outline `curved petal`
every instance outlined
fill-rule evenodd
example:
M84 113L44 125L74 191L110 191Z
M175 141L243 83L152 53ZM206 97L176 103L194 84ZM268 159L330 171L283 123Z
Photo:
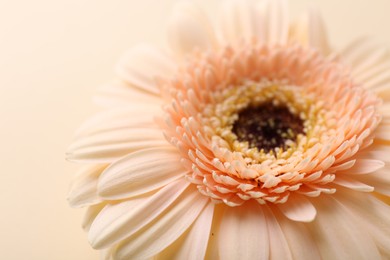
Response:
M352 215L358 217L360 224L357 226L364 228L371 236L382 253L388 258L390 257L390 244L388 241L390 234L390 207L386 204L382 202L378 199L371 195L356 193L351 194L346 191L341 190L338 195L336 199L342 203L351 213Z
M114 258L121 259L146 259L154 256L166 248L178 238L192 225L203 209L208 204L209 199L200 194L194 187L190 186L166 211L148 225L130 237L119 244L117 249L114 254Z
M266 217L269 239L269 259L276 260L293 260L289 245L281 227L272 209L268 207L265 207L264 211L265 219Z
M210 233L213 217L215 203L209 202L202 212L189 229L188 233L184 233L181 238L176 241L165 250L159 254L156 260L160 259L183 260L181 259L192 260L205 259L206 251L208 244Z
M304 196L296 194L291 194L287 203L278 204L277 206L286 217L292 220L302 222L309 222L313 221L317 213L315 208L311 202Z
M81 169L79 173L75 177L72 182L70 188L68 195L68 201L71 207L82 207L91 205L96 204L102 201L97 194L97 187L98 179L100 175L104 170L106 166L104 165L94 165L92 166L88 166Z
M356 221L356 218L346 210L343 206L330 196L326 198L317 200L315 205L318 212L316 219L312 222L307 224L316 243L321 253L322 259L381 259L377 248L371 237L366 235L366 230L356 227L360 227Z
M99 179L98 186L98 192L100 196L106 199L122 199L140 195L162 187L179 178L183 177L186 171L182 166L180 162L180 157L177 151L171 147L169 148L154 148L142 150L132 153L109 166L102 174Z
M163 188L153 195L143 199L137 199L125 201L120 203L106 206L93 223L88 234L91 245L95 248L105 248L122 240L132 235L144 227L156 218L178 198L188 186L190 184L183 180L173 182Z
M168 25L168 36L171 47L172 50L180 56L187 54L197 48L203 50L214 48L216 42L213 28L207 17L200 8L188 2L182 2L176 5Z
M97 216L102 210L106 205L106 202L104 202L94 205L88 207L84 215L82 222L82 228L86 231L88 232L94 220Z
M255 202L248 202L239 208L231 207L226 207L220 225L218 237L218 243L219 255L221 259L230 260L240 259L244 260L267 259L270 253L268 249L269 239L267 229L267 221L264 216L262 208Z
M117 74L124 80L132 85L141 89L151 94L159 94L160 92L156 79L160 77L172 75L175 70L175 65L170 56L155 48L147 44L143 44L134 47L124 54L118 63L116 69Z
M273 213L278 222L287 242L293 259L308 260L321 259L320 253L310 233L305 224L290 220L283 215L274 210Z

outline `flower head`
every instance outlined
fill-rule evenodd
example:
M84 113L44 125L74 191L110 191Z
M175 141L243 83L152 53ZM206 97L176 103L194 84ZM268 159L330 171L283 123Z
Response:
M119 80L103 89L98 101L110 108L86 122L78 132L68 154L69 160L90 164L75 179L70 192L70 203L74 206L89 206L84 224L93 248L103 249L104 257L118 259L249 259L377 259L390 257L390 207L381 201L379 194L390 196L390 175L387 154L390 150L388 132L390 115L388 73L390 64L385 54L362 40L355 42L342 51L334 51L329 46L320 15L312 9L302 23L289 23L286 1L227 1L221 10L221 23L213 25L201 10L187 2L177 5L168 30L172 50L164 52L151 46L139 46L128 52L118 64Z

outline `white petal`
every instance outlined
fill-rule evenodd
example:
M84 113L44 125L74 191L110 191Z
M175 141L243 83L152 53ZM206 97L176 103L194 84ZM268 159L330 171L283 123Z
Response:
M114 129L110 131L96 133L78 138L73 143L68 149L67 155L67 159L72 161L79 162L110 163L134 151L154 147L171 147L164 138L161 131L162 130L150 128L137 128L129 127L124 129Z
M104 248L116 243L132 235L151 222L155 219L175 201L182 193L188 187L189 183L183 180L173 182L166 186L153 195L143 199L137 199L120 202L112 205L107 205L104 209L98 216L92 225L89 232L89 241L94 248Z
M287 241L282 229L279 223L272 210L264 205L264 212L267 223L268 232L269 238L269 259L276 260L292 260L292 257L288 242Z
M370 236L367 235L366 230L360 228L354 216L347 211L344 206L334 200L330 195L321 199L316 200L316 206L318 213L316 219L312 222L307 224L316 243L321 253L322 259L333 259L337 260L350 259L381 259L378 251Z
M321 259L321 257L316 244L315 244L311 235L304 223L295 222L288 219L283 215L274 210L273 212L278 222L287 242L292 255L292 259L308 260Z
M360 224L358 226L365 229L372 237L376 244L379 248L382 254L386 255L387 258L390 258L390 245L389 241L390 233L390 207L386 204L371 195L356 193L352 194L344 191L340 192L337 198L347 209L351 211L352 215L356 216L359 220Z
M308 35L309 45L319 50L324 54L328 54L330 50L329 51L329 46L327 36L325 25L323 21L322 17L318 9L314 8L313 8L309 11L308 28Z
M171 48L174 51L180 56L190 52L197 48L203 50L211 49L215 44L215 35L212 26L208 20L207 16L196 6L188 2L181 2L176 6L168 26L168 35Z
M272 44L286 44L288 37L289 25L289 21L288 4L286 0L266 0L262 2L261 1L260 12L264 17L263 23L265 23L263 27L266 32L266 37L267 43Z
M304 196L296 194L291 194L287 203L278 204L277 206L286 217L292 220L302 222L312 222L316 215L316 210L311 202Z
M133 87L127 83L120 81L116 81L102 87L98 90L98 94L94 97L94 101L98 104L105 107L115 107L132 106L136 103L162 105L162 99L155 95L137 88Z
M116 68L118 75L127 82L143 90L152 94L159 94L160 91L156 82L156 78L173 75L175 68L175 64L172 58L168 55L157 49L151 46L143 44L136 46L127 52L120 60Z
M256 8L251 1L245 0L229 0L224 2L221 11L220 18L222 37L225 41L224 44L229 43L233 43L239 41L243 39L248 40L252 40L253 36L261 40L264 40L265 32L262 26L260 19L263 18L261 14L256 13Z
M88 208L85 213L82 222L82 227L85 231L89 231L90 227L97 216L102 210L106 205L105 201L101 203L97 204L89 207Z
M156 219L151 223L132 236L120 243L114 256L118 259L146 259L157 254L166 248L185 232L198 216L210 200L202 195L191 185L176 201L175 203Z
M163 252L159 254L157 259L161 259L182 260L182 259L191 260L205 259L206 251L208 244L210 233L213 217L215 203L209 202L202 212L190 228L188 232L184 233L183 236L176 241L171 245Z
M257 203L247 202L243 206L237 207L226 207L225 211L220 224L219 233L217 234L220 259L229 260L233 260L240 259L245 260L268 259L269 253L268 247L269 241L267 227L267 222L264 216L262 208Z
M146 193L159 188L183 176L186 172L180 162L180 157L177 151L171 147L167 148L152 148L132 153L109 166L102 174L99 180L98 187L98 192L100 196L106 199L122 199Z
M88 166L80 170L80 172L76 175L71 184L70 190L68 194L68 201L71 207L82 207L95 204L101 202L101 198L98 197L97 192L97 186L98 178L105 168L107 166L97 165Z

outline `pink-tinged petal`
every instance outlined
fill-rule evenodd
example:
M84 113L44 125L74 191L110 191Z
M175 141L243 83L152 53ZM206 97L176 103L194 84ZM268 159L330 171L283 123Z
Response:
M367 231L359 226L355 216L349 213L343 205L339 203L330 196L317 200L315 205L318 212L316 219L312 222L307 224L314 239L320 251L322 259L381 259L378 250L371 237L367 235Z
M256 13L256 8L254 4L249 1L245 0L229 0L224 2L221 11L220 18L222 38L226 41L232 43L236 43L241 40L251 40L255 37L260 40L263 40L265 35L265 31L259 26L263 25L257 20L262 17Z
M98 197L97 192L97 187L98 179L100 175L104 170L106 166L104 165L94 165L92 166L87 166L80 170L80 172L76 175L71 184L70 189L68 195L68 201L71 207L82 207L91 205L96 204L102 201L102 199Z
M289 245L281 227L272 209L268 207L264 206L264 214L267 222L267 226L269 239L269 258L265 258L263 259L282 260L293 260Z
M148 225L127 239L121 242L114 254L114 258L121 259L147 259L154 256L162 251L175 241L178 238L192 225L204 208L209 203L209 199L200 194L195 188L190 186L166 211Z
M321 259L320 253L310 233L305 224L290 220L283 215L273 210L273 212L279 224L287 242L293 259L305 259L309 260L316 259Z
M132 153L110 165L102 174L99 179L98 188L98 192L100 196L108 200L117 199L123 199L144 194L162 187L177 179L182 178L186 172L180 163L180 157L177 151L172 148L152 148Z
M360 223L358 226L361 227L366 227L365 229L371 236L375 243L378 247L382 254L386 256L385 259L390 258L390 245L389 241L390 231L390 210L389 206L381 201L375 197L371 195L356 193L351 194L349 191L341 190L337 196L337 200L341 202L351 213L351 214L357 218Z
M215 203L210 202L203 210L193 224L189 229L188 233L184 233L181 238L180 238L171 245L163 252L159 254L156 260L162 260L166 259L179 260L183 259L190 260L205 259L206 251L208 244L210 233L213 218Z
M264 17L265 27L264 28L266 32L266 39L268 44L285 44L288 39L289 23L288 2L285 0L266 0L260 3L260 12Z
M168 25L168 36L172 51L174 51L180 56L187 54L196 49L205 50L213 48L216 43L215 34L212 26L208 19L207 15L204 14L203 11L193 4L189 2L183 2L176 5Z
M69 148L66 155L68 160L76 162L110 163L132 152L153 147L169 147L169 145L163 136L160 129L146 128L139 128L129 127L124 129L118 128L109 131L99 132L78 138Z
M175 68L175 63L171 57L160 50L148 45L139 45L134 47L126 53L119 62L116 68L116 71L119 77L132 85L152 94L159 94L160 90L156 81L157 78L173 75Z
M88 207L84 215L82 222L82 227L84 230L88 232L93 222L98 215L103 209L107 204L106 202L104 202Z
M267 222L264 216L263 210L257 203L248 202L239 208L226 207L222 218L217 236L218 238L218 246L220 259L232 260L239 259L247 260L254 259L268 259L270 253L268 248L269 240L267 229Z
M94 101L99 105L106 107L123 107L132 106L138 103L145 104L162 105L162 99L155 95L148 92L134 87L123 81L116 81L109 84L103 86L99 88L98 92L94 98Z
M379 170L385 166L384 162L380 160L370 159L358 159L352 168L349 169L345 171L341 171L337 172L338 176L340 176L343 174L355 175L355 174L359 175L360 174L368 174L376 171Z
M105 248L122 240L134 234L154 220L165 210L182 194L189 184L183 180L179 180L164 187L156 193L149 197L125 201L117 204L107 205L104 209L98 216L91 226L89 233L89 241L94 248Z
M287 203L278 204L277 206L284 215L288 218L294 221L303 222L309 222L313 221L317 213L315 208L311 202L304 196L296 194L291 194Z
M371 186L356 180L345 175L340 175L339 177L338 175L334 181L334 183L344 187L350 188L350 189L362 192L370 192L374 191L374 187Z
M318 9L312 7L308 14L308 40L309 46L311 46L319 50L325 55L326 55L330 52L326 29L321 14Z

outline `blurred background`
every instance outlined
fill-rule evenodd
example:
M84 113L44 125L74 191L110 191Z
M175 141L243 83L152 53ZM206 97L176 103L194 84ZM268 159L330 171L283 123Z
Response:
M98 0L71 0L63 1L41 0L0 0L0 198L0 258L10 260L17 259L58 260L81 259L88 260L99 259L98 253L90 248L86 236L80 226L83 210L70 209L66 201L68 185L77 166L64 161L64 153L72 138L72 133L84 120L99 109L90 101L97 87L111 80L114 76L112 68L120 55L129 47L140 42L165 44L164 27L175 0L118 0L114 1ZM290 0L290 8L294 17L311 5L319 7L327 23L328 31L333 46L341 47L360 35L368 35L383 45L390 47L389 16L390 0L320 0L316 1L302 0ZM200 5L208 8L211 13L222 0L196 0Z

